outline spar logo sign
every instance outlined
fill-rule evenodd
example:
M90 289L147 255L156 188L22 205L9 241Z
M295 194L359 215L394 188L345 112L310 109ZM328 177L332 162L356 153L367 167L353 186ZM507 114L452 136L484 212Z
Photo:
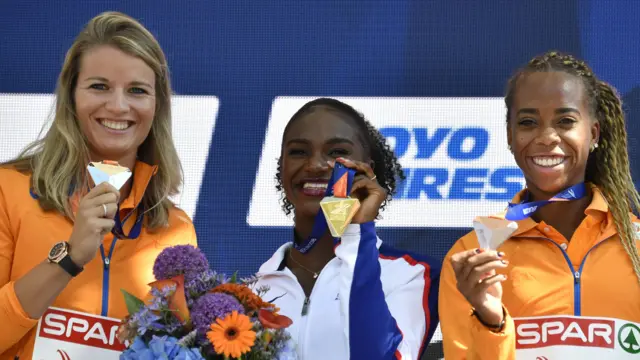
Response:
M351 105L364 114L367 119L384 134L404 168L407 179L399 185L395 199L383 214L379 226L430 227L470 227L475 216L491 214L503 210L515 194L524 187L524 179L508 149L506 139L504 102L502 98L376 98L344 97L339 99ZM275 176L284 127L292 115L305 103L313 99L305 97L277 97L273 103L247 220L250 226L290 226L293 220L285 216L279 207L279 195L275 190Z
M516 349L527 349L538 348L561 345L568 346L585 347L604 348L613 349L615 346L614 340L615 332L615 321L608 319L595 319L575 317L553 317L549 318L514 319L516 330Z
M548 317L522 318L514 318L516 333L516 350L518 358L542 360L570 359L640 359L640 324L613 318L603 318L572 316L550 316Z
M631 354L636 354L640 353L640 329L636 324L628 323L620 327L617 338L620 347L625 351Z
M110 318L59 308L48 308L38 323L32 359L77 360L81 359L104 360L115 360L120 358L120 354L125 350L126 346L117 339L117 333L121 323L121 319Z

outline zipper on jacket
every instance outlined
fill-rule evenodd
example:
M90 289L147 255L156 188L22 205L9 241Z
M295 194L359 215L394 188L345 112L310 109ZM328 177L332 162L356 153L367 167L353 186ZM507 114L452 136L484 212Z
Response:
M117 241L117 237L114 236L111 243L110 250L108 255L105 254L103 245L100 246L100 251L103 262L103 274L102 295L101 316L108 316L109 292L109 286L110 270L111 258L114 252L115 245Z
M309 297L305 297L305 299L303 305L301 314L302 316L306 316L308 312L308 308L310 303L310 299Z
M579 285L580 285L580 278L587 258L590 253L601 244L613 237L613 235L604 239L594 246L590 248L584 257L579 267L578 272L576 272L576 279L578 288L577 299L577 306L575 307L574 314L577 316L581 316L581 298L580 293L581 289Z
M298 334L298 342L302 355L307 354L307 345L305 341L307 334L309 330L309 324L310 318L309 314L310 310L310 298L313 292L313 288L311 292L308 297L307 295L305 298L302 309L301 314L299 325ZM298 284L298 285L302 291L302 287Z
M585 264L587 258L591 251L607 240L616 235L614 234L609 237L604 239L594 246L590 248L588 252L585 255L580 265L578 271L576 271L566 251L558 244L551 239L544 237L531 237L525 236L513 237L515 238L519 238L542 239L550 242L556 246L560 250L564 257L572 273L574 280L574 316L581 316L581 274Z

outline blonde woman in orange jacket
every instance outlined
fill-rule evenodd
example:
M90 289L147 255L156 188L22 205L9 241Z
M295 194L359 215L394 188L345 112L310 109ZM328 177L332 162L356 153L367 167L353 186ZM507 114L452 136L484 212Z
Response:
M506 212L497 216L517 221L518 230L495 251L480 248L474 231L457 241L445 259L441 276L439 309L446 360L473 359L499 360L508 359L625 359L640 355L640 261L637 242L640 226L629 210L639 208L639 197L631 178L627 150L625 121L620 99L612 87L598 79L587 65L571 56L551 52L532 60L510 80L506 97L508 142L515 159L525 176L527 188L515 197Z
M196 234L190 218L168 199L178 191L182 178L180 164L171 133L171 89L166 59L154 36L138 22L124 14L108 12L94 17L80 33L67 53L56 91L56 110L51 127L42 139L31 144L23 155L0 166L0 325L0 360L65 358L78 359L114 358L123 347L114 335L120 320L128 314L121 288L141 298L148 292L147 284L155 280L153 268L155 258L166 247L180 244L196 245ZM131 170L133 176L119 190L105 182L89 190L88 162L115 161Z

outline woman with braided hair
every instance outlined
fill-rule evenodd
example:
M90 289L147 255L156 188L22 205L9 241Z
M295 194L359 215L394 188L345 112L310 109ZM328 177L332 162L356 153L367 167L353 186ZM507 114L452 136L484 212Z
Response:
M569 55L551 52L532 60L509 81L506 96L508 144L525 177L526 187L498 217L517 222L518 228L497 250L481 249L475 233L469 233L457 242L446 257L443 266L439 307L446 359L625 359L640 352L640 261L637 242L640 225L632 212L640 207L639 198L630 174L624 116L620 99L612 87L597 78L585 63Z
M440 264L425 256L420 256L394 249L383 243L376 235L375 220L396 191L396 180L403 178L401 166L383 136L362 115L349 105L334 99L320 98L307 103L294 114L285 128L276 178L278 191L282 192L284 211L294 214L294 225L289 242L279 248L260 269L258 286L269 285L269 291L263 299L275 303L283 314L294 320L290 330L299 358L304 360L349 359L385 360L389 359L419 359L437 325L437 288ZM337 196L338 188L332 186L332 176L340 172L347 176L338 179L352 179L352 188L343 194L358 198L361 204L341 238L334 238L325 225L320 203L330 190Z

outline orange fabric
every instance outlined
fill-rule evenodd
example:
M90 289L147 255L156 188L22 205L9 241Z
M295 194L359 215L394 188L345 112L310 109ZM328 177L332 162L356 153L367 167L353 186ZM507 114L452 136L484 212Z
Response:
M475 359L498 360L515 359L515 331L513 318L556 315L575 315L574 288L574 277L560 248L553 243L565 248L569 259L577 272L584 259L584 264L580 279L580 304L582 316L609 317L640 322L640 308L637 303L640 298L640 286L628 256L619 240L612 217L604 197L598 189L592 186L593 196L592 202L585 211L586 216L574 234L570 242L552 227L542 222L538 224L530 218L518 222L518 229L510 239L499 247L509 262L508 268L497 272L508 275L503 285L503 302L508 312L505 329L500 333L495 333L483 326L471 313L471 306L457 289L455 275L449 260L453 254L478 247L479 243L474 232L469 233L457 241L445 258L443 265L440 286L439 312L444 346L444 352L446 360ZM519 193L512 201L519 202L523 193Z
M29 193L30 177L11 169L0 168L0 325L0 360L13 360L17 354L22 359L31 359L35 338L36 320L30 319L24 311L15 294L14 282L46 259L49 251L56 242L69 239L73 225L68 219L57 213L43 211ZM155 280L152 271L154 260L165 247L181 244L197 245L194 226L188 216L179 208L170 209L169 226L150 234L145 228L137 240L118 240L111 258L108 317L122 318L128 314L120 288L142 298L148 291L148 284ZM102 304L103 264L99 250L96 257L86 265L83 272L73 279L58 297L52 306L94 314L101 314ZM122 212L131 211L140 201L149 181L156 171L156 167L138 161L134 170L134 182L129 197L121 203ZM114 237L110 234L105 237L103 245L107 254ZM135 221L134 213L124 226L127 231Z

